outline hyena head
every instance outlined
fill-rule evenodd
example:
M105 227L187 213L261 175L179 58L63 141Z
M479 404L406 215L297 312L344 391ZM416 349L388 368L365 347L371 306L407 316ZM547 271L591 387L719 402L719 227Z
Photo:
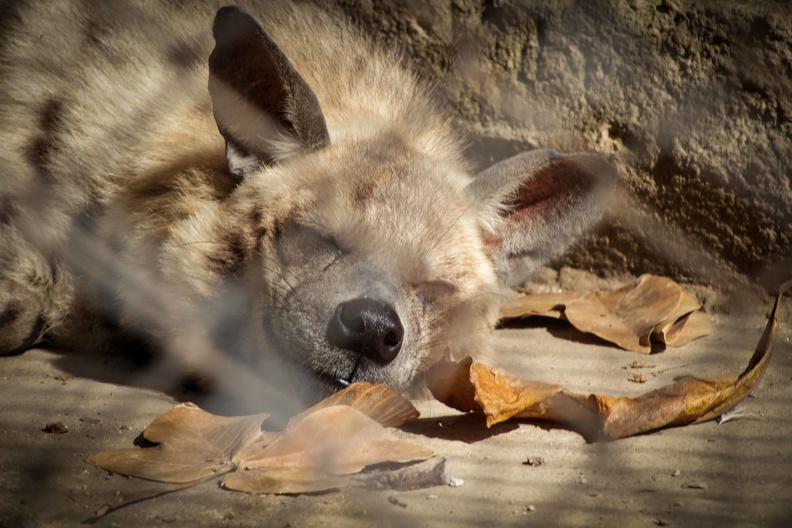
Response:
M466 174L448 150L417 144L408 124L360 122L329 130L317 97L284 54L253 18L234 7L219 10L213 30L216 46L210 58L210 91L218 127L226 141L226 158L231 171L242 178L234 212L255 228L256 249L245 274L256 299L254 323L268 348L261 358L266 370L273 354L312 373L322 386L335 388L357 381L369 381L408 391L443 354L485 352L487 334L497 321L498 287L520 283L536 266L560 253L601 215L597 191L602 174L611 171L601 158L588 154L564 155L546 150L530 152L502 162L474 178Z

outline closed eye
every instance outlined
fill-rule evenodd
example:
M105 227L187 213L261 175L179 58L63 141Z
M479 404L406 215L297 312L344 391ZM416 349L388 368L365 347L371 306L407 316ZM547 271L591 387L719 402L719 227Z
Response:
M447 281L441 280L435 280L431 281L425 281L420 283L415 286L417 295L429 301L438 299L444 297L451 296L457 293L458 289L455 285Z
M293 266L307 266L324 271L334 264L346 253L333 237L329 236L310 226L299 225L285 233L280 241L278 251L285 264Z

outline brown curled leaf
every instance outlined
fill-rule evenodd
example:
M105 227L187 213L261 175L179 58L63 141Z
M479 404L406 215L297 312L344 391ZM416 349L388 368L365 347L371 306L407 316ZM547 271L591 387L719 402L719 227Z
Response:
M667 278L648 275L642 275L635 286L630 286L611 292L595 292L567 304L564 313L565 317L579 330L597 335L628 350L646 353L651 353L650 337L657 324L668 319L678 307L682 299L682 289L674 282Z
M586 397L571 392L559 386L538 381L521 380L502 369L474 363L471 369L471 381L475 388L476 400L480 405L486 417L488 427L512 418L535 419L544 420L571 425L575 425L574 429L584 432L596 429L597 411Z
M635 284L609 292L595 292L584 295L573 292L533 294L511 299L501 308L501 318L506 319L528 317L537 315L558 318L567 320L580 331L594 334L627 350L645 353L651 353L651 340L674 346L680 346L710 333L712 329L707 316L699 312L700 306L695 297L684 291L677 283L667 278L646 274L641 276Z

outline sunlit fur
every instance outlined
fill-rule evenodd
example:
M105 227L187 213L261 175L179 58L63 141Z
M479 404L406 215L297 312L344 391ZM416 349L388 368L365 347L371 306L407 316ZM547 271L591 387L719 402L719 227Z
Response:
M331 145L314 152L304 152L279 129L271 142L273 164L258 166L242 180L230 173L208 90L207 58L213 48L212 21L220 2L31 2L12 13L0 43L0 314L0 353L17 352L41 342L86 350L103 350L118 344L130 332L180 358L181 363L210 371L212 354L230 352L256 365L264 379L282 379L281 367L293 365L326 379L369 380L408 390L442 354L483 352L496 317L498 278L491 249L481 235L499 223L503 189L493 190L494 201L468 193L469 176L448 116L434 106L428 86L414 78L396 54L376 46L332 12L274 2L239 2L257 19L313 89L326 119ZM404 346L394 362L384 366L328 345L325 335L328 321L339 302L368 295L394 305L405 327ZM251 119L251 134L262 117L230 96L215 99L215 114Z

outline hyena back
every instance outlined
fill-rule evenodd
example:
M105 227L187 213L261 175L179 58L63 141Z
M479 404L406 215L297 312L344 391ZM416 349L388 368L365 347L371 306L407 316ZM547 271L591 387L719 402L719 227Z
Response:
M32 2L8 15L0 52L0 318L0 354L18 353L43 342L57 347L102 350L134 342L172 352L193 369L220 350L254 365L265 381L336 387L356 381L378 382L408 391L443 354L486 352L488 333L496 321L500 286L520 283L536 266L556 256L601 216L600 190L609 178L610 167L596 155L533 151L506 160L476 176L469 175L450 117L431 100L431 88L403 67L397 54L380 48L337 16L312 6L262 2L222 8L211 2Z

